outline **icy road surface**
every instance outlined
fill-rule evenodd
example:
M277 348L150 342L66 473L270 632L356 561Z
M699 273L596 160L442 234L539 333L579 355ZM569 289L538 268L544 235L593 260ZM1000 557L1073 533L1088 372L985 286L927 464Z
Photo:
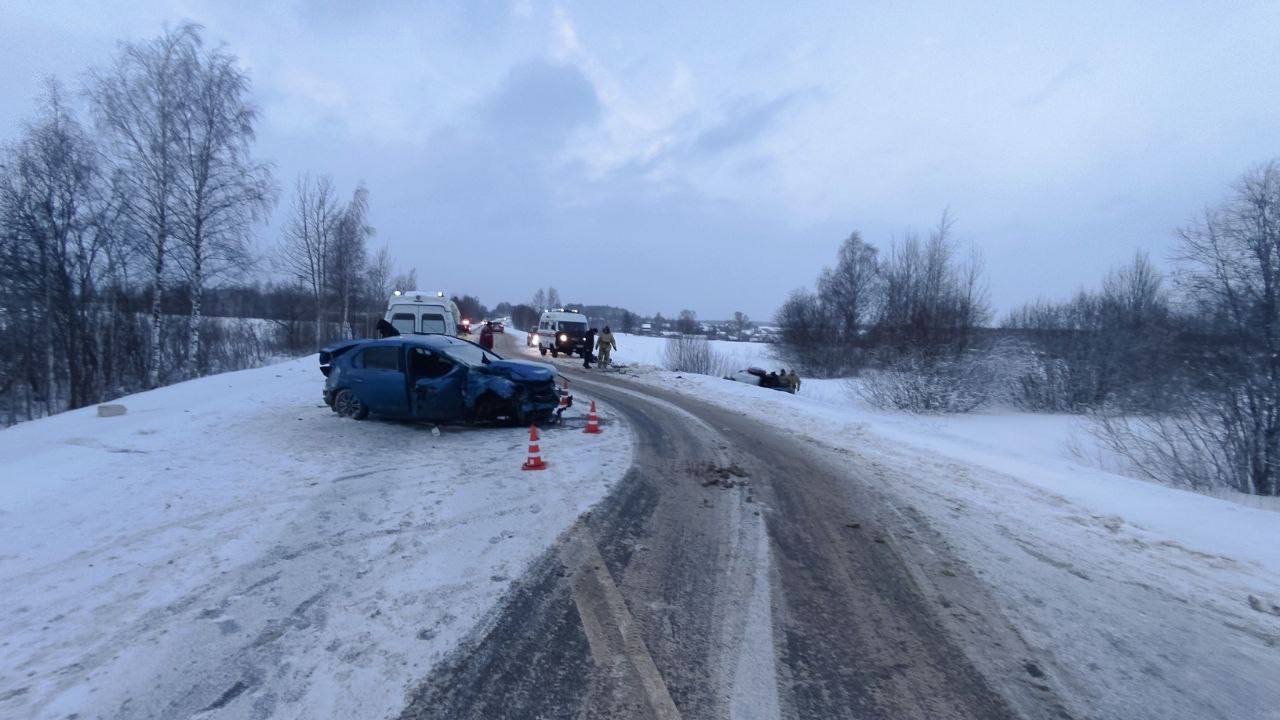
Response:
M1038 414L992 411L964 417L930 418L870 410L845 393L832 392L835 381L806 382L799 397L710 377L643 369L629 380L710 403L807 444L814 456L836 457L846 482L863 489L895 534L891 540L951 629L971 649L982 646L1002 624L990 622L991 606L1033 653L1021 679L1032 684L1053 683L1075 717L1163 720L1277 720L1280 716L1280 518L1280 514L1102 471L1049 451L1063 425Z
M574 358L553 361L628 419L637 437L634 465L608 498L506 597L498 620L435 668L404 714L404 719L521 717L736 718L1112 718L1166 720L1275 720L1280 703L1280 545L1280 515L1087 468L1046 451L1057 423L1019 413L990 413L964 422L870 411L823 383L807 383L799 397L728 381L634 366L623 372L582 371ZM508 336L506 352L529 352Z
M92 407L0 431L0 718L377 718L396 715L430 666L480 622L516 578L588 507L600 500L630 465L629 432L616 424L599 437L568 429L547 431L541 443L550 470L522 473L528 430L443 428L438 438L424 425L338 419L320 400L322 378L313 357L258 369L211 377L124 398L127 416L98 419Z

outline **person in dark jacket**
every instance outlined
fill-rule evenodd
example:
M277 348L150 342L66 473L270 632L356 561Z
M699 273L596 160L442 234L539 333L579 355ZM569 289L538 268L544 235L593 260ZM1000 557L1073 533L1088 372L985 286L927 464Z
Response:
M597 329L593 327L587 333L584 339L582 352L583 358L583 367L587 369L591 368L590 362L594 359L593 350L596 341Z
M479 345L485 349L492 351L494 346L494 335L491 323L492 322L486 321L479 335Z
M396 328L384 318L385 319L379 319L376 325L376 329L380 338L386 339L384 338L399 336L400 334Z

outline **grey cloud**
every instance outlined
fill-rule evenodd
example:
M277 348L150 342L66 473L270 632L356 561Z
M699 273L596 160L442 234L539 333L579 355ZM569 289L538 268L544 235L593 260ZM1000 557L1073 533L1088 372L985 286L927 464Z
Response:
M779 115L798 101L803 95L798 92L790 92L765 101L750 99L740 99L730 104L723 121L704 130L694 139L691 147L694 152L706 155L715 155L756 140L771 126Z
M561 145L574 129L597 120L600 115L600 105L593 86L577 67L534 61L513 68L495 93L481 104L479 117L491 131L508 136L517 136L525 141Z

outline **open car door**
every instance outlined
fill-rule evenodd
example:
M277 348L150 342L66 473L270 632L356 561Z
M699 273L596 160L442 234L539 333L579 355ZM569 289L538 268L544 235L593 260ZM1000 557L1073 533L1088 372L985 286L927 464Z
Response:
M444 355L424 348L416 347L410 351L408 361L414 417L441 422L463 419L465 415L464 393L466 385L467 368Z

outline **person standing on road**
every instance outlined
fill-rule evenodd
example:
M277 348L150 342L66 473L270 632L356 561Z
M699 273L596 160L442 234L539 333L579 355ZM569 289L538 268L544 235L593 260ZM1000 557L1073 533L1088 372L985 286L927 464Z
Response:
M593 358L593 351L596 339L597 329L593 327L587 333L584 339L582 352L583 358L583 367L590 370L591 366L590 363Z
M492 351L494 347L494 339L492 326L490 322L486 321L479 335L479 345L486 350Z
M795 394L799 392L801 380L793 368L789 373L788 378L790 386L792 389L792 393Z
M597 341L596 346L598 353L598 368L605 369L609 366L611 352L616 349L616 342L609 326L605 326Z

